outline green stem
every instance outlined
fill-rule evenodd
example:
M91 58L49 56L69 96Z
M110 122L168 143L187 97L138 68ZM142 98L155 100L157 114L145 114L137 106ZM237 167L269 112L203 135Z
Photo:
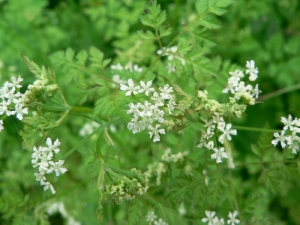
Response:
M264 101L281 95L286 93L294 91L300 89L300 84L296 84L296 85L281 89L277 91L264 95L260 97L259 97L257 101Z
M233 128L240 130L252 131L259 132L269 132L273 133L276 132L280 132L280 130L272 129L256 128L251 127L237 126L233 126Z
M120 119L115 119L117 120L113 120L109 122L102 124L99 128L94 130L91 134L87 136L76 145L70 150L61 157L61 159L65 159L78 149L85 141L89 140L91 136L92 136L96 133L101 131L102 130L106 127L110 125L118 122L122 120Z
M75 106L71 108L70 113L93 113L93 109L91 108L85 107Z

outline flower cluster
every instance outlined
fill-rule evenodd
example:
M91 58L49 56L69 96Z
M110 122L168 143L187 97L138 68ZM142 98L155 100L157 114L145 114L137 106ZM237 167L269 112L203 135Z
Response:
M218 137L218 141L223 145L225 140L231 141L231 135L236 135L237 131L234 129L232 129L232 124L228 123L226 124L223 117L222 117L217 113L216 112L212 118L213 119L207 120L206 119L205 123L204 127L206 127L206 130L202 131L200 142L197 146L199 148L205 147L214 152L211 156L212 159L216 159L217 164L222 162L222 158L228 158L228 154L225 152L224 147L215 147L215 143L212 139L217 131L221 132L220 136Z
M155 162L151 164L150 163L147 167L147 171L144 174L149 178L156 176L156 184L158 187L161 183L161 180L162 174L167 172L167 170L165 164L161 162Z
M85 125L80 129L79 134L79 136L84 137L89 135L93 133L95 129L96 129L100 126L97 122L93 121L91 122L83 124Z
M272 144L275 146L280 142L282 148L288 147L288 149L291 149L293 154L297 154L299 150L300 138L298 135L300 134L300 119L296 118L294 120L290 114L288 117L289 118L281 117L281 121L284 125L283 129L280 134L278 132L274 133L275 140L272 140Z
M207 223L209 225L224 225L225 223L224 219L223 218L219 218L217 217L215 212L213 211L205 211L205 213L207 217L202 219L203 224L204 223ZM238 214L237 210L232 213L233 212L229 212L228 217L230 218L227 220L227 224L232 225L239 224L240 222L240 220L236 219L236 217Z
M161 158L162 160L163 161L168 162L172 162L176 163L180 161L181 162L183 161L184 157L188 155L188 151L180 152L179 152L176 154L171 154L171 149L169 148L168 147L164 153Z
M55 202L47 206L47 211L46 211L48 215L52 215L58 213L66 220L66 225L81 225L81 223L75 220L74 217L70 216L66 210L63 202Z
M158 50L157 53L159 55L163 56L167 56L169 61L171 61L168 64L168 73L175 72L176 70L175 64L171 62L175 59L178 59L181 63L184 66L186 62L182 56L183 55L178 54L178 48L177 46L173 46L169 48L163 47L163 48Z
M149 222L150 225L168 225L168 223L167 223L160 218L158 218L156 214L155 215L154 211L149 211L146 216L146 221Z
M33 84L28 85L28 90L24 93L23 100L26 103L35 102L37 96L41 95L42 92L43 94L44 95L49 96L53 96L54 94L58 89L58 85L56 84L50 84L47 78L43 73L42 75L41 73L40 78L41 79L35 80Z
M109 200L114 202L119 203L124 200L130 201L132 200L137 196L142 195L146 193L148 189L148 178L139 171L134 168L130 171L137 177L131 177L123 175L123 176L112 171L109 172L110 176L114 179L112 183L108 184L103 187L104 198L106 201Z
M53 144L51 139L47 137L46 143L47 147L38 146L40 147L38 148L34 147L33 149L32 158L31 162L33 167L38 167L38 171L34 174L36 178L37 181L40 181L41 186L44 186L44 192L48 189L50 189L53 195L55 192L54 188L51 183L46 180L46 174L51 174L49 173L55 172L56 176L59 176L67 171L67 169L62 167L64 160L60 160L57 162L53 162L52 159L54 155L60 151L61 150L57 147L61 144L57 138Z
M111 65L110 67L112 71L113 75L112 77L113 83L114 81L113 87L116 87L116 84L125 84L126 82L126 80L122 79L119 74L115 73L118 71L125 71L141 73L143 70L144 69L140 67L139 68L137 64L133 64L130 60L125 66L123 66L119 63L115 65Z
M244 77L244 73L239 70L235 70L237 71L231 72L228 73L232 76L228 79L227 87L223 90L223 93L226 93L231 92L236 100L240 100L241 99L245 100L248 104L253 105L255 104L255 101L258 97L261 91L258 88L258 83L254 88L251 84L246 85L244 81L240 81L242 80L240 79ZM249 74L249 79L250 81L254 81L257 79L258 75L258 70L255 66L255 62L252 60L246 62L246 74Z
M149 101L139 102L137 104L131 103L129 104L129 108L127 111L128 114L132 114L133 116L131 120L128 124L128 128L134 133L138 133L148 128L151 139L153 136L153 142L160 141L160 134L165 134L165 130L160 128L160 124L164 122L164 110L162 109L165 104L166 99L168 101L167 106L170 115L175 108L175 97L172 93L174 89L167 84L163 87L159 87L160 92L156 92L154 88L151 87L153 81L149 81L146 83L140 80L140 85L135 86L135 85L132 79L128 79L128 86L120 83L120 88L122 91L126 91L125 95L129 96L133 94L136 95L143 93Z
M11 82L5 82L3 86L0 89L0 97L2 101L1 100L0 107L0 114L1 116L5 114L7 116L16 115L16 117L20 120L22 120L24 114L28 114L28 108L24 108L23 96L24 95L19 92L19 89L23 86L19 83L24 80L19 76L18 78L14 77L11 78ZM3 120L0 120L0 132L3 128Z

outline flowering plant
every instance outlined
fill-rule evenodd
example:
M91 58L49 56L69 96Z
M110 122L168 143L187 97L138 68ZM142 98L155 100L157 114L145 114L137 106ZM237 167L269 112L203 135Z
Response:
M229 225L246 224L298 224L298 198L300 125L298 101L299 78L298 73L299 58L295 49L299 49L299 38L294 38L294 22L286 30L284 39L278 33L273 40L262 27L267 17L259 10L271 8L260 1L254 14L251 9L254 5L246 1L219 0L169 1L152 0L148 1L50 1L12 1L0 1L4 22L0 22L0 38L10 43L6 36L18 34L13 48L2 48L0 67L0 97L0 161L0 224L66 224L70 225L91 224L143 224L147 225L188 224ZM257 44L257 40L264 41L267 37L278 45L286 39L283 49L272 52L277 45ZM10 49L18 49L22 52L21 57ZM26 32L23 39L19 34L24 28ZM286 7L281 1L277 10ZM245 21L252 21L252 25L244 26ZM16 9L21 13L11 16ZM32 40L36 40L36 45L32 46ZM298 7L287 8L294 11ZM7 65L15 63L19 67ZM283 76L277 71L285 71Z

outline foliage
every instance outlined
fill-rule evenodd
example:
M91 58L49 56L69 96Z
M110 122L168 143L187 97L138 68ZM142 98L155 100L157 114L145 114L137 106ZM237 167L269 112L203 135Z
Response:
M226 223L229 213L237 212L240 224L300 224L299 213L300 166L299 155L299 100L300 4L297 0L275 1L194 0L190 1L150 0L99 1L85 0L68 1L0 0L0 99L0 224L58 224L204 224L211 211ZM47 147L60 154L45 157L45 141ZM46 181L55 187L56 193L52 194ZM63 167L50 167L55 162L64 163ZM41 162L34 164L35 154L39 154ZM293 123L290 127L286 123L289 117ZM38 178L40 172L48 179Z

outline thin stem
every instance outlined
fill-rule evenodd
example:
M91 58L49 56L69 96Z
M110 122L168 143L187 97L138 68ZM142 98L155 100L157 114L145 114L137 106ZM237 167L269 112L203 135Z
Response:
M109 122L103 124L98 128L94 130L91 134L87 136L76 145L70 150L61 157L61 159L66 159L68 157L80 147L78 146L81 146L85 141L89 140L91 136L92 136L96 133L101 131L102 130L106 127L110 125L118 122L122 120L120 119L115 119L117 120L113 120Z
M281 95L286 93L294 91L300 89L300 84L296 84L296 85L281 89L277 91L264 95L260 97L259 97L257 101L262 101L260 102L267 100Z
M238 126L233 126L233 128L240 130L252 131L259 132L271 132L269 133L279 132L280 130L273 129L257 128L250 127Z

